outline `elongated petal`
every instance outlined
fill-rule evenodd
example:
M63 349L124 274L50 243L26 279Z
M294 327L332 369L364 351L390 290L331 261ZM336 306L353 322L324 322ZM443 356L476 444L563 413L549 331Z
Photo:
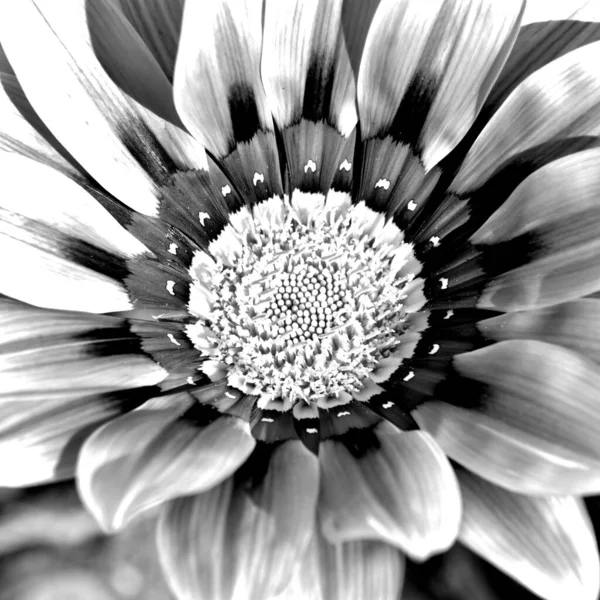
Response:
M529 149L547 142L554 142L584 135L594 135L600 128L600 63L598 59L600 52L600 42L595 42L568 53L533 73L516 88L495 114L472 146L457 176L450 186L457 194L467 195L479 187L506 161Z
M168 79L172 82L175 68L175 62L179 40L183 12L184 0L120 0L120 4L124 13L142 38L160 65Z
M101 0L97 2L88 2L86 8L90 37L95 53L106 72L122 91L144 106L171 123L181 126L181 121L175 109L171 84L158 62L134 27L113 0Z
M317 460L300 442L286 442L273 452L263 479L254 484L236 486L232 479L204 494L179 499L166 506L159 521L158 536L159 555L171 587L181 600L204 598L263 600L278 594L288 585L308 547L313 534L318 481Z
M245 0L241 2L223 0L207 3L196 0L189 0L185 5L174 83L175 102L181 118L191 133L219 159L234 185L250 201L257 199L262 200L281 193L281 179L271 114L268 109L260 77L260 55L262 39L262 0Z
M255 443L250 434L248 425L233 417L221 417L203 427L179 417L178 412L171 410L139 410L111 422L99 429L88 439L83 447L78 465L78 484L81 497L105 530L112 531L121 528L143 511L179 496L205 491L215 486L232 474L251 452Z
M0 291L27 302L53 308L98 312L121 311L131 308L130 300L121 282L127 274L126 258L143 253L145 247L123 229L83 188L50 167L18 155L2 152L0 156L0 169L12 177L5 178L3 193L0 202L0 250L3 258L0 262ZM48 198L48 189L57 197L52 203Z
M452 401L459 405L475 407L470 409L442 402L426 403L416 411L415 417L419 424L433 435L442 448L450 457L486 479L515 492L542 494L574 494L597 493L600 488L600 423L597 412L600 367L572 351L545 343L531 340L515 340L495 344L489 347L454 357L455 368L465 379L456 381L452 391Z
M54 479L73 476L75 461L79 447L90 431L108 419L134 409L158 392L157 385L167 374L146 356L130 354L131 343L136 339L124 329L122 319L39 309L8 299L0 299L0 420L0 485L11 486L30 485Z
M529 248L529 262L495 278L486 286L478 303L480 307L512 311L545 306L579 298L600 289L600 267L598 238L600 225L600 150L590 149L557 160L539 169L522 182L505 202L470 239L476 244L480 244L483 249L503 248L506 254L527 240Z
M377 427L376 433L380 446L361 457L355 457L341 441L325 441L320 447L321 481L321 494L319 508L324 535L332 542L337 542L368 538L377 538L399 547L408 555L418 560L424 560L432 554L446 549L454 542L460 522L461 506L457 483L450 464L430 436L421 432L401 432L386 422Z
M0 119L2 123L2 129L0 133L0 149L18 153L40 162L72 177L78 177L82 174L65 155L64 150L32 108L15 76L11 74L0 72Z
M6 1L0 4L0 25L4 49L31 104L54 135L75 158L101 185L127 205L146 214L156 214L158 187L176 166L177 159L186 166L206 164L205 158L196 156L190 162L185 146L191 144L189 135L154 116L122 93L103 70L94 54L89 35L85 0L62 3L45 0L26 0L17 4Z
M294 599L329 600L397 600L402 586L404 575L404 557L397 549L385 543L371 540L362 540L331 544L317 531L294 580L276 600Z
M459 539L468 547L546 600L562 600L566 598L575 598L583 600L596 600L600 591L600 564L594 532L582 501L578 499L565 497L547 497L541 498L518 495L501 489L465 471L458 473L464 505L464 517Z
M481 332L487 337L498 341L516 339L531 339L546 342L571 349L588 358L600 363L600 303L598 299L587 298L537 310L523 311L505 314L482 321L477 325Z
M600 6L593 0L578 0L568 3L559 3L551 2L549 3L544 0L528 0L526 10L523 17L522 25L538 22L565 20L575 20L592 22L596 22L600 21Z
M507 56L515 36L523 3L519 0L501 3L482 1L443 1L428 2L383 0L377 9L367 37L359 74L357 95L363 136L367 138L389 134L420 151L426 169L430 169L458 143L472 122Z

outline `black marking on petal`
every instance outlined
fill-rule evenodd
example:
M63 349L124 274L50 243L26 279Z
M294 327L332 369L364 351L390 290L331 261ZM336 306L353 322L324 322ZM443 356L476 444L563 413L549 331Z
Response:
M334 76L333 62L328 60L326 56L317 54L313 52L309 64L304 95L302 116L306 119L315 122L326 119L329 115L333 90Z
M409 145L418 153L420 149L419 142L422 130L436 95L438 86L436 81L426 74L421 72L416 72L409 84L404 95L388 132L381 132L384 134L389 133L395 141L404 143Z
M348 429L344 434L330 436L328 439L341 444L351 453L354 458L360 459L373 452L377 451L381 448L381 444L375 432L376 424L371 426L358 429Z
M402 409L398 402L398 395L394 393L385 392L369 399L367 405L371 410L381 417L404 431L416 430L420 428L410 413Z
M166 151L157 138L147 125L138 119L135 123L131 123L121 128L119 134L122 142L134 159L145 171L156 185L161 185L167 181L169 177L178 171L179 167Z
M129 271L126 260L106 250L97 247L83 240L69 236L65 236L61 241L62 253L66 258L79 265L106 276L122 282L127 278Z
M220 418L222 418L222 414L215 408L209 405L196 402L185 411L179 418L180 421L186 422L198 427L205 427Z
M131 331L127 322L123 322L122 325L105 328L100 328L72 336L73 341L77 341L86 342L86 354L96 357L109 357L117 355L129 355L133 354L142 355L144 354L141 343L141 339Z
M321 422L320 418L316 418L312 419L308 418L302 419L294 419L294 426L299 439L300 439L307 449L308 449L316 455L318 454L320 439L320 426Z
M238 82L231 85L229 91L227 100L229 105L233 131L235 141L231 149L233 150L236 144L250 141L261 127L254 91L251 86L244 82Z
M274 452L281 444L281 442L271 443L266 443L259 440L256 445L252 453L236 472L233 477L234 484L236 488L249 491L256 490L262 483L267 475L271 458Z
M445 380L437 387L436 392L435 399L450 404L464 408L475 409L479 409L483 408L492 395L490 386L484 383L463 376L452 370Z
M290 411L283 412L271 410L262 410L256 407L251 417L251 433L256 439L270 444L298 438L294 428L293 417Z
M350 431L361 431L374 426L382 420L370 410L362 403L357 401L352 401L349 403L328 409L319 409L319 414L321 422L320 432L322 440L345 435Z

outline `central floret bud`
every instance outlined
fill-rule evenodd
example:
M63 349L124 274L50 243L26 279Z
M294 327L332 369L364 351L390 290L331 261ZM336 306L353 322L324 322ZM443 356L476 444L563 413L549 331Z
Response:
M197 314L203 318L189 329L190 337L206 357L205 370L213 379L227 378L230 385L258 397L258 405L263 408L287 410L299 402L324 407L347 402L352 398L365 399L374 385L369 375L398 349L405 327L406 316L403 306L407 285L413 278L404 268L411 250L396 227L385 223L382 217L362 205L354 206L347 201L326 202L312 197L301 197L289 202L276 199L238 215L209 249L214 260L203 254L191 267L197 282L195 298L203 308Z

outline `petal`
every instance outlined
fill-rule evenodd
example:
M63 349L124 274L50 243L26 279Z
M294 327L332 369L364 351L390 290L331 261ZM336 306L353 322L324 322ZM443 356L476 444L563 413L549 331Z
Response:
M0 328L2 335L0 346L0 467L0 484L8 486L30 485L58 478L72 477L78 448L91 430L109 418L135 408L159 391L156 386L167 374L152 361L143 356L129 353L129 348L136 338L125 331L123 319L39 309L8 299L0 299Z
M600 128L600 63L598 59L600 51L600 43L596 42L573 51L539 69L522 82L510 95L486 126L469 151L458 174L450 186L453 191L461 195L471 194L484 183L501 165L519 154L545 143L588 135L594 135Z
M162 118L178 126L183 126L175 108L171 83L143 40L121 10L114 5L114 0L100 0L86 5L86 12L90 34L90 40L97 58L106 72L122 91Z
M0 119L2 123L2 129L0 133L0 149L21 154L51 167L73 178L81 177L81 172L74 166L74 162L50 132L36 113L25 96L17 79L14 75L0 72Z
M2 152L0 156L0 171L11 174L11 178L5 178L3 193L0 202L0 252L4 258L0 263L0 292L30 303L55 308L96 312L124 311L131 308L131 302L121 282L127 276L126 259L141 253L146 249L119 225L85 190L71 180L49 167L20 156ZM48 202L48 189L52 190L53 202Z
M0 304L0 317L3 331L0 359L0 371L2 384L0 395L7 399L27 399L28 394L37 397L47 394L67 394L76 390L92 391L109 391L156 385L165 378L166 372L143 354L136 336L130 332L124 319L45 310L22 304L9 299L1 299Z
M312 600L398 600L404 576L404 558L399 551L385 543L369 540L362 540L332 544L316 531L314 537L295 578L277 600L308 598Z
M358 122L355 104L355 82L341 25L342 5L341 0L315 0L308 2L298 0L270 1L265 6L264 35L262 51L261 73L267 99L275 121L282 133L292 189L297 188L304 192L327 193L335 176L347 169L353 160L353 142L347 140Z
M505 572L535 593L547 600L562 600L570 597L584 600L596 600L600 591L600 564L594 532L582 501L578 499L565 497L547 497L541 498L518 495L501 489L463 470L458 473L464 504L463 523L459 538L462 543Z
M529 249L524 265L497 277L486 286L478 303L480 307L511 311L540 307L578 298L600 289L600 267L598 239L598 224L600 220L600 149L591 149L559 159L536 171L521 183L506 201L470 239L484 251L498 249L506 255L525 242Z
M122 10L146 44L160 65L168 79L172 83L179 40L183 12L184 0L120 0Z
M550 4L545 0L528 0L526 9L523 18L522 26L535 22L563 20L575 20L592 22L595 21L600 21L600 6L593 0L577 0L568 4L551 2Z
M124 416L105 425L92 434L83 446L77 468L79 492L83 500L105 530L112 531L121 528L142 512L179 496L206 491L229 477L250 454L255 444L247 424L234 417L220 417L216 412L215 421L201 425L179 417L178 410L139 410Z
M85 169L107 190L128 206L146 214L156 214L158 187L175 168L177 159L185 166L202 166L206 161L199 148L194 147L195 157L191 159L186 147L192 145L188 135L151 114L121 92L104 71L94 54L89 35L85 0L57 4L51 0L25 0L14 6L3 2L0 23L4 48L30 103L54 135Z
M571 351L541 342L529 340L514 340L495 344L486 348L454 357L454 365L460 376L448 390L447 398L459 407L444 402L426 403L413 414L420 426L431 433L449 457L465 466L480 476L512 491L536 494L572 494L597 493L600 488L600 427L597 408L600 385L600 367ZM459 405L475 407L468 410Z
M189 600L203 598L263 600L281 592L289 582L307 549L313 534L318 481L317 459L298 442L285 442L274 451L267 465L258 465L265 476L257 482L242 482L238 485L231 479L206 493L176 500L165 507L159 520L158 535L159 556L169 583L178 598Z
M321 493L319 508L323 533L332 543L367 538L376 538L398 547L415 560L424 560L435 553L447 549L455 540L460 522L461 506L459 491L452 469L444 455L429 435L419 431L401 432L384 422L375 429L379 447L360 457L355 457L341 441L322 441L319 458L321 469Z
M523 4L520 0L499 3L481 0L465 2L460 0L428 2L384 0L379 6L368 34L359 73L357 93L362 136L368 138L390 134L398 141L413 146L421 155L424 166L428 170L441 160L460 140L469 128L507 56L517 31Z
M537 340L568 348L596 362L600 362L600 300L589 298L566 303L542 309L503 314L480 322L478 326L484 336L497 341L516 339L524 339Z

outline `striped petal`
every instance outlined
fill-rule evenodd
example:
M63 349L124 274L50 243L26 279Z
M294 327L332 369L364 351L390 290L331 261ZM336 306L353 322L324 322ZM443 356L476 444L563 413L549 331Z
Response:
M600 303L599 299L586 298L579 300L536 310L508 313L482 321L477 325L481 332L488 338L498 341L517 339L537 340L564 347L573 350L581 355L600 363Z
M531 497L514 494L501 489L464 471L458 473L464 505L464 518L459 538L462 543L505 572L545 600L562 600L566 598L575 598L583 600L596 600L600 591L600 564L594 532L582 501L578 499L565 497Z
M597 410L600 367L572 351L545 343L531 340L515 340L498 343L486 348L454 357L454 366L459 374L448 393L448 402L425 403L413 414L421 427L430 432L448 456L482 477L512 491L535 494L591 494L600 491L600 423Z
M399 551L385 543L369 540L362 540L332 544L316 531L314 538L294 579L277 600L308 598L315 600L398 600L404 577L404 558Z
M169 583L175 594L182 600L205 598L262 600L276 595L287 587L308 547L313 534L318 481L317 459L298 442L286 442L278 447L270 458L261 455L260 462L246 472L251 478L244 480L242 473L206 493L173 501L164 508L159 521L158 534L159 555Z
M250 434L248 425L233 417L220 417L218 412L209 408L210 418L204 413L200 422L179 416L179 410L139 410L108 423L93 433L83 446L77 468L79 492L83 500L105 530L112 531L121 528L142 512L179 496L202 492L214 487L233 473L252 451L255 443Z
M158 62L169 81L173 81L175 62L179 40L183 13L184 0L119 0L123 12L143 40Z
M160 391L156 386L167 374L152 361L135 351L136 337L126 331L123 319L39 309L8 299L0 299L0 382L0 485L13 486L27 485L73 476L74 465L79 447L90 431L108 419L135 408Z
M376 538L398 547L415 560L424 560L433 554L446 549L454 542L460 522L461 504L457 485L451 466L439 448L427 434L418 431L402 432L387 423L381 423L375 430L377 441L374 447L363 456L353 456L352 447L343 444L343 437L338 441L329 440L321 443L319 458L321 469L321 494L319 505L323 533L332 543L368 538Z
M258 0L246 0L239 2L224 0L208 3L197 0L186 1L174 83L175 102L180 115L186 126L199 141L219 159L233 183L246 198L262 200L282 191L277 151L272 120L260 79L260 55L262 39L262 2Z
M195 147L187 133L163 121L123 94L103 70L94 53L90 37L85 0L57 4L51 0L25 0L15 5L7 1L0 4L0 30L5 51L31 104L54 135L85 169L107 190L128 206L146 214L156 214L159 186L179 167L201 166L207 164L200 147Z
M507 200L470 239L485 251L498 249L506 255L527 246L526 264L495 278L486 286L478 303L480 307L511 311L540 307L579 298L600 289L599 231L600 215L600 149L590 149L557 160L534 172L515 190Z
M470 126L507 56L517 31L523 3L519 0L500 3L478 0L465 2L460 0L427 2L383 0L379 6L368 33L358 79L358 104L363 138L390 135L398 142L411 145L420 155L427 170L434 166L459 142Z
M82 187L52 168L15 154L0 153L0 171L12 174L4 180L4 187L0 205L0 252L4 258L0 263L0 291L27 302L53 308L99 312L122 311L131 308L130 300L121 282L127 276L126 260L145 252L145 247L122 228ZM53 200L48 202L48 190L52 190Z
M554 142L566 142L579 136L592 136L600 130L600 63L598 59L600 52L600 42L595 42L568 53L536 71L523 81L510 95L495 114L470 149L458 174L450 186L452 190L462 196L470 195L481 186L504 163L537 146Z

